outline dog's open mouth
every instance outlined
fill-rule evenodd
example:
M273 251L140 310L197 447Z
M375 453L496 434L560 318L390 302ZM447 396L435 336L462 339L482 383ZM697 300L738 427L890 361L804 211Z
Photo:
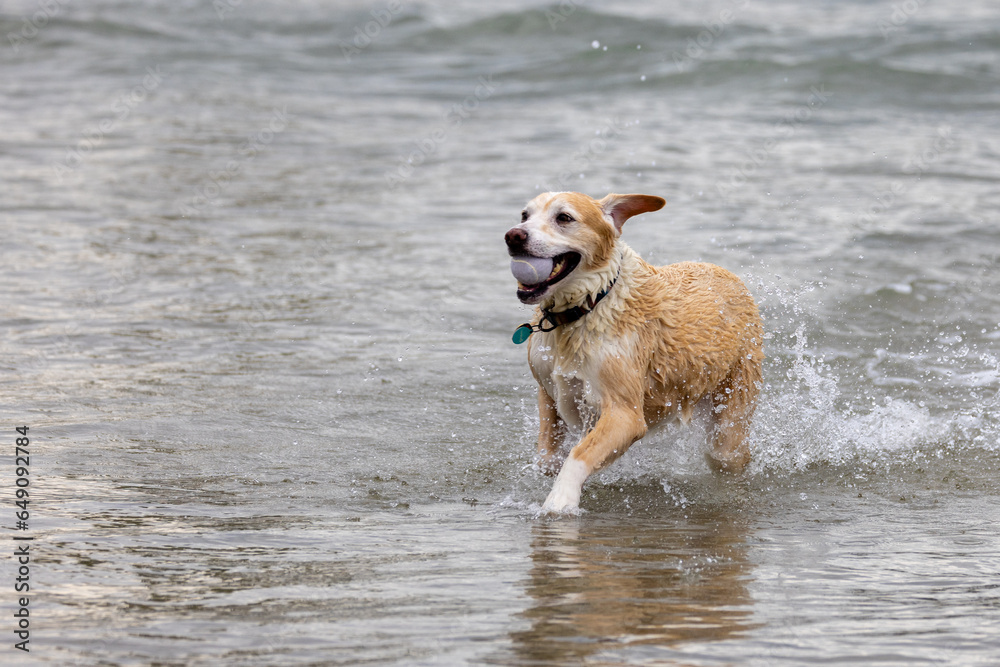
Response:
M543 281L528 285L518 281L517 297L523 302L528 303L545 292L548 288L566 278L577 266L581 259L581 254L574 252L567 252L552 258L552 270Z

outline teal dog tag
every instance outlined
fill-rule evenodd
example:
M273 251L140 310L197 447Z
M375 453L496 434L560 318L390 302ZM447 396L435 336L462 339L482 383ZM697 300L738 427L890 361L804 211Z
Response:
M533 332L532 328L530 324L525 323L519 326L515 331L512 337L513 342L516 344L521 344L528 340L528 339Z

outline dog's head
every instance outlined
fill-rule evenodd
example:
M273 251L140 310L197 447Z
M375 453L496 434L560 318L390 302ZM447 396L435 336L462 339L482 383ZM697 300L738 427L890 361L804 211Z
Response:
M597 201L584 194L566 192L540 194L529 202L521 213L521 222L506 233L505 239L509 254L513 257L512 268L518 280L517 296L525 304L539 303L572 284L576 277L601 270L611 261L616 241L626 220L637 214L658 210L664 206L665 200L659 197L639 194L610 194ZM521 261L526 266L518 268Z

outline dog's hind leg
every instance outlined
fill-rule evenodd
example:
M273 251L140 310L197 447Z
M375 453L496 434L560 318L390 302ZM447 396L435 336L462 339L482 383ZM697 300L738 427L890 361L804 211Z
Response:
M749 359L741 358L731 373L711 394L713 430L712 439L712 448L707 457L710 465L717 471L735 473L741 472L750 460L751 456L747 440L751 419L755 410L761 379L760 362L753 358Z

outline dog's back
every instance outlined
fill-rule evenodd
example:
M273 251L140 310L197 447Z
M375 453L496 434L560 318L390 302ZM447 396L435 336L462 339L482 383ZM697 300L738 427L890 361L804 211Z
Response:
M743 438L754 409L761 382L763 330L759 313L753 298L738 277L723 268L708 263L685 262L659 267L649 267L649 276L638 285L635 307L640 316L632 316L642 339L641 349L649 350L645 371L648 379L644 408L647 426L675 414L686 422L697 404L703 398L710 398L716 423L710 460L716 467L726 470L743 468L750 455Z

